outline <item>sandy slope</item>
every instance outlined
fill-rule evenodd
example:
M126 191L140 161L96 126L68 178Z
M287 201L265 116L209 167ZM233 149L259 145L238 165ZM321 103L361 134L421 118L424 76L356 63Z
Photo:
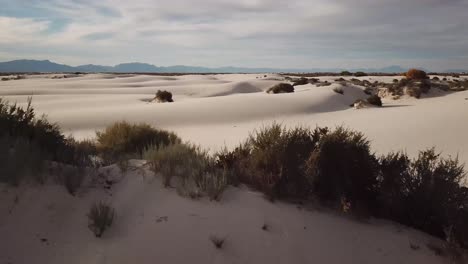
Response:
M76 263L201 263L346 263L426 263L445 263L443 259L437 256L427 248L427 243L440 244L438 240L416 231L387 222L371 220L371 224L349 219L329 213L278 202L270 203L258 193L232 187L226 191L220 203L204 200L196 201L178 196L174 189L163 189L161 181L139 163L134 166L122 179L118 168L112 166L100 169L101 177L120 178L119 182L109 190L105 190L99 185L88 182L77 197L70 196L62 186L48 185L41 187L22 187L18 189L0 187L0 235L0 263L47 263L51 264ZM108 200L115 208L117 215L114 226L98 240L87 228L87 213L92 202L97 200ZM226 238L225 247L220 250L214 248L209 239L213 235ZM266 223L269 227L269 231L263 231L262 226ZM411 249L410 245L417 246L417 250Z

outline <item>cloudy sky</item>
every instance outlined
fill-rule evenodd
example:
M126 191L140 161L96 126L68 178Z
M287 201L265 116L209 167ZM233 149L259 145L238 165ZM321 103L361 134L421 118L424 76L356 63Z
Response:
M0 61L15 59L47 59L71 65L88 64L114 65L123 62L145 62L163 66L182 64L213 67L218 66L229 66L291 68L338 67L379 67L393 65L424 67L433 70L442 70L452 68L468 68L468 0L237 0L29 0L0 0Z

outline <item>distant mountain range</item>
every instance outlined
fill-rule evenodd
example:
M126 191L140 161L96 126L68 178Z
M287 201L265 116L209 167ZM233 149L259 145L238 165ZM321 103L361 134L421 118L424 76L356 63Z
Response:
M143 63L126 63L113 66L92 65L92 64L77 66L76 67L52 62L48 60L13 60L15 61L0 62L0 72L38 72L42 73L51 72L62 72L66 73L73 72L81 72L128 73L279 73L283 72L292 73L317 72L340 72L346 70L353 72L361 71L371 73L396 73L408 71L407 69L397 66L392 66L381 68L363 68L355 69L333 68L312 68L308 69L278 68L256 68L234 67L223 67L213 68L193 66L175 65L177 66L159 67L154 65ZM458 69L456 70L449 70L445 72L468 72L465 70Z

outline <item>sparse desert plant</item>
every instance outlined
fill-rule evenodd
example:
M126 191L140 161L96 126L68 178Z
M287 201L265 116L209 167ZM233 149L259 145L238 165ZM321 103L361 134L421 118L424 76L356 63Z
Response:
M121 157L128 158L132 156L139 158L141 158L144 149L149 146L165 146L182 142L180 138L172 132L156 129L146 124L132 124L124 121L122 122L118 122L108 127L102 132L97 132L97 148L99 152L106 161L110 163L118 161Z
M282 93L290 93L294 92L294 86L290 84L286 83L282 83L275 85L267 90L267 93L271 93L275 94Z
M367 76L367 74L363 72L359 71L360 72L355 72L354 75L356 77L363 77Z
M336 81L334 82L343 82L347 81L343 78L339 78L334 80Z
M104 231L111 227L113 223L115 215L115 210L108 203L102 202L95 202L91 207L89 212L87 216L88 218L88 228L93 232L95 236L99 238L103 235Z
M410 69L406 74L406 78L412 80L422 80L427 78L427 73L421 70L415 69Z
M159 90L158 90L154 99L156 101L161 103L164 102L173 102L172 95L172 93L164 90L163 91Z
M397 79L393 79L393 83L398 83L400 81Z
M377 95L373 95L367 98L367 102L371 104L372 105L380 107L382 106L382 102L380 97Z
M62 174L64 186L70 195L75 196L76 192L80 188L84 178L85 169L81 168L69 167L64 170Z
M218 249L222 249L224 245L225 241L225 239L224 237L216 236L218 235L213 235L209 237L210 240L217 250Z
M304 85L309 83L309 80L307 78L303 77L299 78L301 79L295 81L293 84L293 86L295 86Z
M347 71L343 71L339 74L342 76L350 76L353 74L351 72Z
M10 79L11 78L4 77L0 79L2 80L0 81L9 81Z
M337 87L333 88L333 91L336 93L343 95L344 93L344 91L342 87Z
M441 80L440 79L439 77L435 76L432 78L432 80L437 81Z

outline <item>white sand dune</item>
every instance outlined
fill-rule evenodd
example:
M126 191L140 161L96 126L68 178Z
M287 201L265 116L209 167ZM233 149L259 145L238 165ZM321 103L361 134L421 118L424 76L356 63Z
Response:
M199 75L169 76L89 74L81 77L62 79L52 79L48 76L30 76L25 80L0 82L0 97L25 105L27 97L32 95L35 108L41 113L47 114L51 120L58 122L66 133L71 133L80 138L93 137L96 130L114 122L126 119L131 122L146 122L158 127L174 130L185 139L214 150L227 146L232 147L248 136L249 132L261 126L277 121L289 126L301 125L314 126L333 126L342 125L362 131L371 139L374 150L380 153L391 151L404 150L414 156L418 150L434 146L446 155L458 155L461 161L468 163L468 140L464 140L468 134L468 123L461 120L468 120L468 91L456 93L435 92L423 99L384 100L384 107L361 110L350 109L349 105L355 100L366 96L362 91L363 87L352 86L344 87L344 96L333 92L334 87L341 86L333 81L338 77L331 76L319 77L322 81L332 82L331 86L319 87L310 84L296 87L296 93L274 95L264 93L266 89L280 82L281 76L270 74L265 77L261 74ZM175 103L167 104L149 103L158 89L173 92ZM372 76L357 78L362 80L390 82L401 77L389 76L379 77Z
M0 196L0 232L2 236L0 243L0 263L47 263L51 264L76 263L239 263L370 263L426 263L445 263L445 259L437 256L427 248L427 244L440 245L441 241L424 234L389 222L373 220L369 223L360 222L324 211L319 211L289 204L269 202L258 193L232 187L224 193L221 202L211 202L205 199L198 201L180 197L174 189L164 189L159 179L139 164L108 191L97 185L90 184L76 197L69 195L62 186L25 187L2 190ZM87 227L87 213L91 204L99 200L109 201L116 210L116 217L113 226L98 240ZM216 250L209 238L214 235L225 238L225 247ZM120 170L114 166L100 169L101 175L118 175ZM264 224L268 224L268 231L261 230ZM411 245L420 249L411 249Z
M221 202L195 201L177 196L175 190L161 188L159 180L139 164L108 192L93 184L88 184L77 197L70 196L62 186L22 187L17 190L0 186L0 235L0 263L252 263L442 263L446 261L427 249L426 244L440 241L416 231L390 223L373 220L369 223L361 223L327 212L299 209L293 204L269 203L260 194L244 189L231 188L225 193ZM49 119L60 124L64 131L80 138L92 138L96 131L116 121L145 122L158 127L175 131L182 138L215 151L225 146L232 148L246 138L251 131L276 121L289 126L344 126L363 132L372 142L372 149L378 153L403 150L414 156L420 150L434 146L445 155L457 155L462 162L468 163L468 91L455 93L433 91L421 99L384 100L384 107L355 110L348 106L357 99L366 97L362 87L350 85L342 87L338 82L324 88L309 84L297 87L294 94L268 94L264 91L281 81L283 77L271 74L267 76L250 74L163 76L91 74L80 77L53 80L51 75L28 76L25 80L0 82L0 97L24 105L33 94L33 105L39 113L47 114ZM87 228L86 214L91 203L97 200L109 200L117 210L116 223L102 239L95 239ZM158 89L173 92L174 103L149 103ZM226 248L217 251L208 239L211 234L226 237ZM115 176L119 174L115 167L101 168L101 175ZM391 82L393 77L359 77L361 79ZM265 222L272 228L267 233L260 228ZM344 90L343 96L332 90L340 87ZM319 77L332 83L336 77ZM162 217L167 217L167 221L157 222ZM420 249L411 249L410 244Z

